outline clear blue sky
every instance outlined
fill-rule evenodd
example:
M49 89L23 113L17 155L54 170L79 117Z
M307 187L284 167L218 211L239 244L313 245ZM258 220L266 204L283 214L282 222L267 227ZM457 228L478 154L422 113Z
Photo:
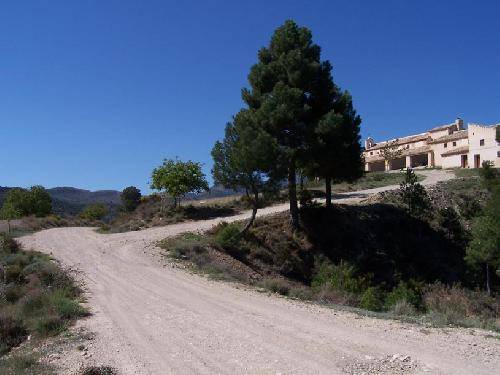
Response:
M118 0L71 1L39 0L35 1L3 1L0 5L0 185L5 186L73 186L91 189L120 189L131 184L146 189L151 169L167 158L176 156L203 162L208 175L211 167L210 150L215 140L222 137L224 125L241 106L240 91L259 48L267 43L274 29L289 17L312 29L315 41L322 47L322 57L333 62L335 82L353 93L355 106L363 119L362 136L370 135L379 139L423 131L461 116L465 122L500 123L500 1L309 1L255 1L132 1Z

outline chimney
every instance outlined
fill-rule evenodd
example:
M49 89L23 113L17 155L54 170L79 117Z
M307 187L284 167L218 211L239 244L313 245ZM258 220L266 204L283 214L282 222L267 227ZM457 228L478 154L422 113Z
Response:
M463 130L464 128L464 124L462 119L458 117L457 118L455 121L456 127L457 125L457 130Z
M369 137L365 140L365 149L368 149L374 146L375 143L374 142L373 138Z

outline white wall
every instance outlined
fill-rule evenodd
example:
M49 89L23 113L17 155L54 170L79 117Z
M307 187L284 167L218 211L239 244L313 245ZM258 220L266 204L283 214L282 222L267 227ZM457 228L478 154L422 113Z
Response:
M440 166L443 168L450 168L461 167L461 155L452 155L448 156L442 157ZM470 166L470 162L469 160L469 164Z
M500 159L498 155L500 148L499 144L495 141L496 131L496 126L484 126L469 124L468 130L469 136L469 163L470 167L474 167L474 155L479 154L481 163L486 160L492 161L496 167L500 167ZM480 146L480 140L484 138L484 146Z
M434 162L435 166L439 166L445 168L450 168L444 165L449 165L454 162L450 158L449 160L450 156L446 157L442 157L441 154L448 151L461 147L468 145L468 138L463 138L465 139L460 139L455 141L432 144L431 147L434 152ZM460 158L457 164L450 167L461 167ZM453 146L453 142L456 142L456 146ZM447 147L445 149L444 144L447 143ZM469 166L470 164L470 158L469 160Z

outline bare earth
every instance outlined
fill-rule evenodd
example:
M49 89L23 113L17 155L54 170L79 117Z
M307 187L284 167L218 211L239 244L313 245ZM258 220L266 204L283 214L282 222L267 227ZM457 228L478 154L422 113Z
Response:
M486 331L466 329L434 329L387 320L363 317L350 313L268 295L246 287L211 281L175 267L160 255L154 241L183 232L208 229L223 219L183 223L141 231L108 235L98 234L90 228L58 228L39 232L21 239L26 247L52 254L64 264L82 271L93 316L80 322L79 326L97 334L84 357L75 347L57 358L56 363L64 374L76 372L83 364L104 364L114 366L123 374L241 374L361 374L365 373L388 374L426 373L439 374L494 374L500 367L500 340L486 337ZM430 171L427 183L452 177L445 171ZM260 215L286 210L287 205L261 209ZM344 202L357 200L369 192L345 195ZM225 220L238 220L247 217L246 213Z

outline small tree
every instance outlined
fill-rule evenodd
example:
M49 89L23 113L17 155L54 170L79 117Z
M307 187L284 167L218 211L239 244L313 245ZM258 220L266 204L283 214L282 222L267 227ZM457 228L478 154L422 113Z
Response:
M482 162L482 167L479 171L483 186L488 190L491 191L494 187L500 183L500 180L498 172L494 167L494 163L487 160Z
M0 219L8 221L7 222L8 228L8 232L10 235L11 231L11 220L17 219L21 217L22 216L20 211L10 202L6 201L0 210Z
M398 142L398 140L392 140L394 141L389 141L381 148L380 153L386 162L390 165L390 163L394 160L402 156L403 150L399 147Z
M253 114L251 110L242 110L235 117L233 123L227 124L223 141L216 143L212 151L212 156L214 160L214 166L212 172L214 181L228 188L237 189L244 188L248 199L252 206L252 216L240 233L246 232L254 222L259 205L259 193L277 191L277 172L276 168L280 154L277 144L273 138L254 125Z
M482 215L476 218L473 223L471 233L472 238L466 251L465 261L473 267L484 266L486 278L486 288L488 293L491 294L491 283L490 268L493 268L498 274L500 269L500 186L498 182L492 186L491 197L488 201Z
M48 215L52 212L52 200L49 194L43 186L35 185L28 190L20 188L11 189L6 196L5 203L9 205L22 216L34 215L41 217Z
M84 209L80 214L80 218L93 221L97 220L100 220L104 218L108 212L108 210L105 204L101 203L96 203L87 206Z
M121 195L121 199L123 206L124 207L126 211L131 212L133 211L139 206L141 198L141 193L139 189L133 186L129 186L122 191Z
M201 169L201 164L196 162L188 161L184 162L177 159L165 159L162 165L153 170L151 180L151 188L159 191L163 190L174 199L174 208L180 204L180 199L189 193L198 193L202 191L209 191L208 183Z
M430 207L430 201L427 193L425 189L421 184L417 182L417 176L411 168L407 168L404 172L404 181L400 185L400 192L403 201L406 205L408 211L411 215L418 216L422 215L427 212Z
M32 214L33 210L33 202L30 195L29 191L25 189L19 188L15 188L10 190L9 190L7 194L5 199L4 204L11 208L8 208L17 211L21 217L26 216Z
M444 230L449 240L452 240L459 244L463 244L466 240L465 235L465 230L460 219L460 217L457 212L453 207L446 207L438 211L437 216L438 225Z
M32 213L38 217L43 217L49 215L52 211L52 201L51 197L44 187L39 185L36 185L31 187L29 192L30 196Z

